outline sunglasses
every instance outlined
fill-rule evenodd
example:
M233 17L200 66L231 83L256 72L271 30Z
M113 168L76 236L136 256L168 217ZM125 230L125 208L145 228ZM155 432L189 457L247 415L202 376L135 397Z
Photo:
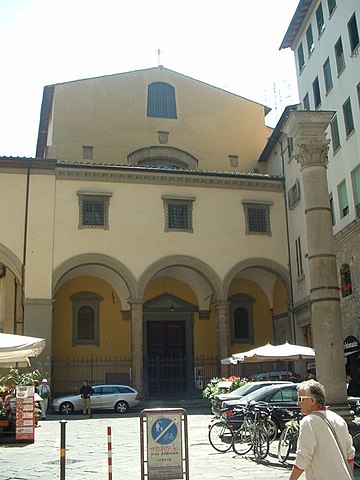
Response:
M302 403L304 399L309 399L313 397L311 396L298 396L297 401L298 403Z

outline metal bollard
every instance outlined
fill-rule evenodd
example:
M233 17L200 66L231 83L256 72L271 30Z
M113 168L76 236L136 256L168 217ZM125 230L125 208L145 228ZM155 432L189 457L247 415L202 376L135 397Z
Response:
M109 425L107 428L108 450L108 480L112 480L112 449L111 432L111 428Z
M65 480L65 474L66 454L66 425L67 421L63 420L62 420L58 423L60 423L61 432L60 443L60 480Z

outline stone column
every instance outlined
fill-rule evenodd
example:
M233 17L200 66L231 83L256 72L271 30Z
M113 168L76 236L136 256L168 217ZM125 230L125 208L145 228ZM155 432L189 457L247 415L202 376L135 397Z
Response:
M133 387L143 394L144 390L143 385L143 317L142 312L143 300L134 300L136 299L130 301L131 307L131 348L132 370L132 376L131 383Z
M230 333L229 322L229 305L227 301L215 301L216 326L217 348L217 352L220 358L220 360L229 356ZM229 368L228 365L221 365L221 376L227 376L229 372Z
M317 379L325 386L327 403L342 416L350 419L350 412L347 402L347 397L345 383L345 365L343 343L343 334L340 305L334 238L332 228L327 179L326 175L328 147L329 142L326 138L325 130L328 126L334 112L328 112L292 111L283 129L289 137L293 137L294 143L294 156L300 165L302 178L308 246L309 273L313 339L316 353L316 365Z

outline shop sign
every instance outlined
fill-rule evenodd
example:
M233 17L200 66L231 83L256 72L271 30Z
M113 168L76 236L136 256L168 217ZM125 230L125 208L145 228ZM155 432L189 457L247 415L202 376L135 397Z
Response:
M358 352L360 349L360 347L359 342L357 338L351 335L351 336L346 337L344 341L344 351L345 355L350 355L350 354Z
M34 440L34 386L16 386L16 440L19 440L33 442Z
M147 448L148 480L175 479L183 478L183 463L182 440L181 413L168 414L164 413L162 414L152 414L147 416Z

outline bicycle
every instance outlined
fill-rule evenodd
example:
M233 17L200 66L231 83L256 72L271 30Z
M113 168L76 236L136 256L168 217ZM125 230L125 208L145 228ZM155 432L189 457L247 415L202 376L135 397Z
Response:
M284 425L286 425L280 436L278 446L278 458L281 463L285 463L287 460L290 454L295 452L297 448L297 444L299 433L300 426L299 423L301 416L302 416L300 412L291 412L292 418Z
M266 424L272 409L267 406L252 405L248 404L247 406L243 407L244 419L241 426L233 436L232 447L235 453L239 455L243 455L247 453L252 449L257 457L263 459L268 455L270 446L270 440Z
M219 452L224 453L230 450L232 446L232 442L235 429L235 426L229 422L229 417L225 414L221 415L220 420L218 420L209 427L208 437L210 443L213 448Z

